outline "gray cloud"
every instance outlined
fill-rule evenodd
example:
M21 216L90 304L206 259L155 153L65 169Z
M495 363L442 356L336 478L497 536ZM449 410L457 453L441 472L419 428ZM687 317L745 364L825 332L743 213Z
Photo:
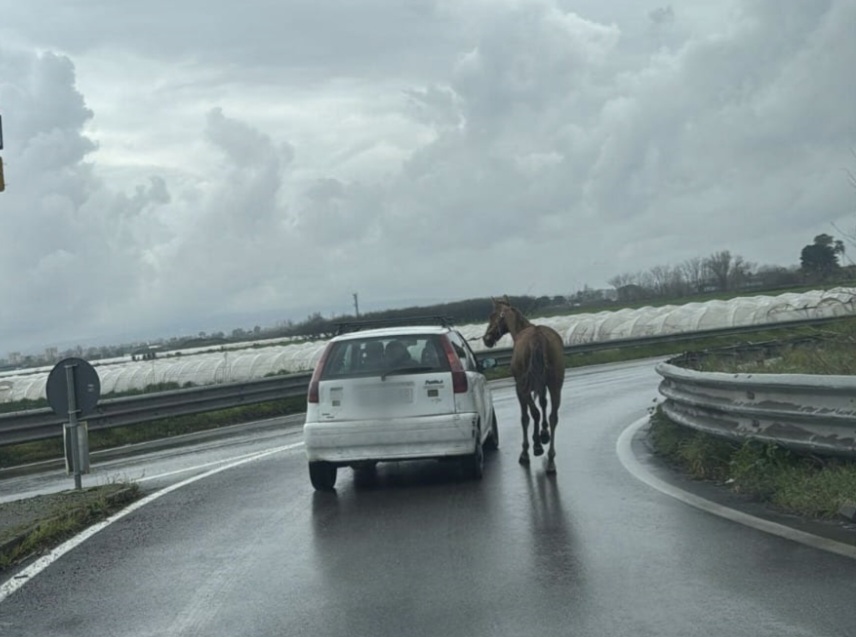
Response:
M795 0L742 2L735 13L702 1L686 3L677 11L629 3L577 2L576 13L557 0L510 0L392 4L379 1L343 6L334 17L320 3L259 4L228 14L209 3L149 4L131 9L113 3L66 5L49 24L30 17L40 2L13 7L0 35L16 31L14 47L0 48L0 106L4 121L7 191L0 196L0 290L9 301L1 310L0 352L79 338L229 323L230 317L293 316L311 307L350 309L350 293L359 291L361 302L453 298L504 292L553 294L604 283L610 276L728 248L752 261L791 264L814 235L852 219L854 194L842 169L853 166L852 64L856 46L847 26L856 23L856 5L845 0L806 3Z
M59 8L47 0L33 0L24 6L10 6L3 10L6 30L25 33L38 46L56 47L73 55L102 54L105 50L119 49L169 64L176 62L219 66L221 80L229 77L251 83L292 74L307 83L318 79L319 70L327 76L383 76L391 73L412 76L414 71L430 74L446 57L455 53L457 38L454 24L436 11L433 1L399 2L388 0L362 0L358 2L334 2L314 0L289 0L283 3L257 2L242 4L189 0L178 2L159 0L138 4L108 1L70 1ZM52 15L52 20L34 20L36 15ZM72 23L86 27L69 28Z

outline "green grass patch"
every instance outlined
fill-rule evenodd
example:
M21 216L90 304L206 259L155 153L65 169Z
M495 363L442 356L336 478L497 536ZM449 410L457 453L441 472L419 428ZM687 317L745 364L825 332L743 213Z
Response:
M161 420L90 432L90 450L98 450L202 431L243 423L273 418L303 412L307 400L302 396L274 401L225 409L211 412L168 418Z
M783 346L777 355L765 360L742 360L738 358L713 355L707 358L699 367L699 371L713 371L733 373L749 373L753 374L764 373L796 374L841 375L856 375L856 344L845 338L832 338L815 343Z
M0 572L30 557L52 548L92 525L110 516L141 496L141 491L137 484L116 482L106 485L42 496L0 504Z
M835 517L843 504L856 498L856 464L852 460L801 455L774 444L748 440L741 444L725 440L679 425L671 420L658 408L652 413L649 438L656 453L675 467L696 479L713 481L725 485L734 492L771 505L781 511L810 518L827 519Z

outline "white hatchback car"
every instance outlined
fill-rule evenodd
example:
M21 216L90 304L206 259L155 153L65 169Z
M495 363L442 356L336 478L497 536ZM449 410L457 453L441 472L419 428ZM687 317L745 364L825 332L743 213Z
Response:
M458 459L469 478L480 479L483 473L484 451L498 448L498 432L491 392L482 371L495 365L495 359L478 360L464 338L447 323L439 321L440 325L415 325L412 319L407 326L361 329L372 324L357 324L358 330L338 335L329 342L314 371L308 391L304 438L311 482L316 490L333 490L339 466L373 468L378 462L423 459Z

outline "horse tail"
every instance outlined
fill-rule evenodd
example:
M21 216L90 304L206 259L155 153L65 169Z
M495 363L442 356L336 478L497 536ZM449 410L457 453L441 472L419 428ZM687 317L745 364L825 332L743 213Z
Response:
M532 394L539 396L546 390L547 380L546 338L540 331L536 331L530 343L530 350L529 363L526 375L527 380L526 385Z

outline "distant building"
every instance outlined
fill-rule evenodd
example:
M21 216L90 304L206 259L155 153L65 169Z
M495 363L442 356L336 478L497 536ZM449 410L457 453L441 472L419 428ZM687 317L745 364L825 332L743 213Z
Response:
M19 352L9 352L9 364L14 365L19 365L23 360L22 354Z

